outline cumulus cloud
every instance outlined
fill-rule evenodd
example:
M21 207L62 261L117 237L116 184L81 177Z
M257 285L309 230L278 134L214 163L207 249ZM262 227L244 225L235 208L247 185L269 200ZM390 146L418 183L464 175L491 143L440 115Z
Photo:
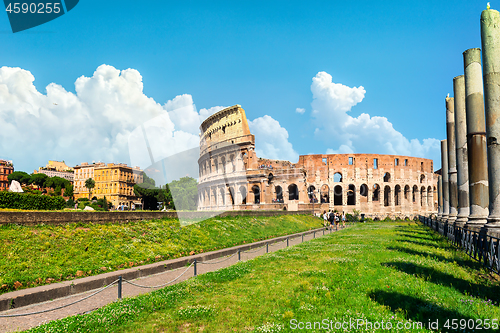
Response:
M287 130L280 125L279 122L268 115L266 115L249 122L250 131L255 135L257 156L265 158L283 160L288 160L294 162L298 161L298 153L293 149L292 145L288 140L289 136Z
M197 112L190 95L181 95L168 102L163 106L144 94L143 89L142 77L138 71L133 69L119 70L109 65L102 65L96 69L92 77L79 77L75 83L75 94L54 83L47 85L45 94L39 93L33 84L34 76L28 71L18 68L0 67L0 138L1 158L14 160L15 169L29 172L39 166L45 165L49 159L64 160L70 165L96 161L130 163L131 159L143 166L151 159L145 144L150 146L152 155L155 160L198 145L200 116ZM135 142L136 146L129 146L129 142Z
M334 147L328 149L326 153L349 153L353 152L366 153L374 153L404 155L429 158L439 160L440 141L432 137L421 141L417 139L408 139L394 128L391 122L385 117L374 116L364 113L355 118L348 114L351 108L363 100L366 92L362 86L352 88L332 81L332 76L325 72L319 72L312 80L311 90L313 95L312 110L312 117L317 127L314 133L316 138L324 141Z
M304 114L305 113L305 109L303 108L296 108L296 112L300 114Z

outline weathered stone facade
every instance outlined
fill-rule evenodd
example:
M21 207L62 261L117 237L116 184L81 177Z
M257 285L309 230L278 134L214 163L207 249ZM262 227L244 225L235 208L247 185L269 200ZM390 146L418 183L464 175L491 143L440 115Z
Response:
M368 154L321 154L300 156L298 163L258 158L255 152L255 138L250 132L245 112L239 104L220 111L206 119L201 126L199 169L198 210L241 210L250 209L313 210L320 212L331 209L351 213L356 209L372 218L399 217L413 217L420 214L437 212L437 184L438 176L434 174L432 160L405 156Z

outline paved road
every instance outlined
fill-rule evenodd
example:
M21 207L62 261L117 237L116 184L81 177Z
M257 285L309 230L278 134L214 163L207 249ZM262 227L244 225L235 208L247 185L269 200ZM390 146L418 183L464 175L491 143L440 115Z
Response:
M58 310L25 316L5 318L0 318L0 332L13 332L21 330L26 330L46 322L59 319L78 314L83 314L101 307L117 300L118 289L116 284L99 293L85 300ZM183 272L185 273L173 283L177 283L193 277L194 273L194 269L191 265L190 269L182 268L161 273L137 279L132 281L134 283L147 286L157 286L176 279ZM21 314L56 308L79 300L96 292L96 290L87 292L33 305L1 312L0 315ZM220 258L197 264L197 273L201 274L212 271L232 265L238 262L238 256L237 254L230 257ZM140 288L123 282L122 297L130 297L145 293L152 290L149 288ZM241 260L243 261L257 257L266 253L266 247L245 252L241 252ZM286 240L269 246L269 253L287 247ZM301 237L297 237L289 240L289 246L297 245L302 241ZM304 236L304 241L313 239L313 234ZM316 232L317 237L323 236L321 232Z

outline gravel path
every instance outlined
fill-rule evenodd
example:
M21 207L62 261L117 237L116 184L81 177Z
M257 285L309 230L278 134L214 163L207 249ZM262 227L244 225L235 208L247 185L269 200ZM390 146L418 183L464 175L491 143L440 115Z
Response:
M0 332L12 332L26 330L46 322L59 319L78 314L83 314L104 306L117 300L118 288L116 284L85 300L58 310L43 313L17 317L0 318ZM137 279L131 282L146 286L155 286L164 284L177 278L173 283L177 283L188 279L194 276L194 267L190 266L189 268L185 267ZM98 290L92 290L87 292L33 305L1 312L0 315L23 314L51 309L69 304L95 293ZM238 262L238 253L231 256L212 260L197 264L197 274L201 274L212 271L232 265ZM151 288L141 288L127 283L123 283L122 292L122 297L131 297L151 291ZM250 250L246 252L241 252L241 260L243 261L257 257L266 253L266 246L261 247L263 248ZM286 240L273 244L269 244L268 248L270 253L285 248L287 244ZM303 241L301 236L289 240L289 246L300 244ZM314 235L310 234L304 237L304 242L313 239ZM317 232L315 237L321 237L323 233ZM330 232L325 232L326 236ZM178 276L184 273L181 277Z

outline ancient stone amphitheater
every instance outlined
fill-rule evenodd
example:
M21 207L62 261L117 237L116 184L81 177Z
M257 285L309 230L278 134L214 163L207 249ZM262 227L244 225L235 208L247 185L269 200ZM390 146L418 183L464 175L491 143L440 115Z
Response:
M313 210L317 213L330 209L353 214L353 209L373 218L398 217L411 218L419 214L437 212L437 198L436 189L438 176L433 173L433 160L405 156L368 154L320 154L300 156L297 164L286 161L265 159L257 157L255 151L255 137L250 132L245 112L239 104L220 111L206 119L201 126L199 167L198 210L245 210L250 209Z

